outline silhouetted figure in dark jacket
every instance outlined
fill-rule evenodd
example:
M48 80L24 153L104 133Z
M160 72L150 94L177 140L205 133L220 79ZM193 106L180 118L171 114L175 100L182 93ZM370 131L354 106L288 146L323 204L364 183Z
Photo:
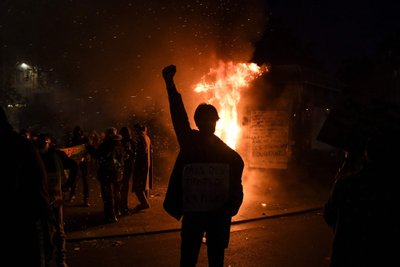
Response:
M105 138L98 148L96 154L99 163L99 167L97 173L97 178L100 182L101 194L103 202L104 212L104 218L107 223L118 222L117 216L120 215L120 188L123 172L123 168L124 150L121 143L122 137L117 132L117 128L111 127L106 130L106 134Z
M0 107L0 144L1 150L0 157L1 183L2 188L1 201L3 218L2 222L2 226L4 230L2 236L2 253L8 257L9 266L33 266L31 267L43 266L45 257L50 252L45 249L52 250L52 245L51 236L53 232L52 213L48 191L47 177L45 167L37 150L32 143L14 130L7 120L6 115L2 107Z
M169 99L171 117L176 135L180 146L180 150L171 175L164 203L164 208L170 215L179 220L182 218L181 243L181 252L180 267L196 266L197 260L204 232L207 242L207 250L209 266L224 266L224 251L228 246L230 234L231 217L237 214L243 200L242 175L244 163L240 155L224 143L221 139L214 135L216 123L219 118L217 111L214 106L207 104L200 104L195 111L194 119L199 130L191 129L187 114L181 96L176 89L173 78L176 72L176 68L173 64L163 69L163 74Z
M122 138L121 143L124 150L124 156L123 172L120 191L121 198L120 203L120 209L121 215L128 215L129 213L128 200L129 186L132 179L133 170L133 166L135 153L135 144L129 127L123 125L119 132Z
M332 227L334 234L330 267L381 266L390 266L397 261L397 255L400 248L399 242L400 234L400 220L398 215L399 207L399 196L398 153L400 149L398 136L385 135L375 135L368 143L365 152L366 159L361 169L357 172L350 172L348 176L343 176L336 180L330 197L324 207L324 218L327 224Z
M150 138L147 134L147 127L143 125L139 124L134 124L135 140L135 154L133 170L133 175L132 192L134 192L137 197L139 203L135 208L134 206L133 212L137 212L144 209L150 208L150 204L148 198L149 190L152 189L153 181L153 163L152 146Z
M77 175L70 175L67 181L64 186L64 191L70 190L69 200L70 202L74 201L75 197L76 190L77 184L77 179L81 177L83 188L83 200L84 206L88 207L90 206L89 199L89 184L88 180L89 170L89 152L91 152L91 147L89 144L89 139L85 136L83 131L80 126L76 126L73 128L71 140L69 141L68 146L71 147L81 145L85 145L84 149L82 149L82 153L72 156L77 163L79 167Z
M56 150L50 135L46 134L40 134L38 137L37 144L39 151L46 168L48 180L48 190L50 198L50 201L54 216L55 228L55 232L52 239L55 247L55 253L47 258L47 266L52 266L53 260L56 267L68 267L66 260L67 253L66 244L66 236L64 228L64 215L62 186L62 182L65 177L63 164L58 152Z
M79 168L79 164L72 158L67 155L65 151L58 149L54 150L60 158L62 162L64 169L64 170L68 170L66 180L62 187L64 198L65 198L66 194L71 188L76 181L78 174ZM69 198L75 194L75 192L70 192Z

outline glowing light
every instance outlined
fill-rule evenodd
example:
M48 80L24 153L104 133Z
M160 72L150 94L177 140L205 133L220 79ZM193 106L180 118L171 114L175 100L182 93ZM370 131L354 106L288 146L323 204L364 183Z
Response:
M30 66L29 65L25 63L21 63L20 66L22 69L26 70L30 68Z
M196 92L205 94L206 102L216 106L219 112L220 119L217 124L215 134L227 143L230 147L235 148L241 131L238 121L238 105L240 101L240 94L242 89L249 86L250 82L262 75L265 72L269 69L265 66L259 66L254 63L239 63L227 62L227 63L220 61L217 68L211 69L207 75L203 76L200 82L195 87L194 91Z

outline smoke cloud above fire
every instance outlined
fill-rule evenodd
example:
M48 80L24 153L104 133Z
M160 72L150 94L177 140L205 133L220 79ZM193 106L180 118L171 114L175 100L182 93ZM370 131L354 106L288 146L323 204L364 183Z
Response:
M193 93L193 86L204 75L221 60L226 61L247 62L252 55L254 42L261 36L265 27L265 12L264 1L257 0L245 1L164 1L137 1L116 7L114 11L107 8L100 10L104 17L110 16L110 24L104 21L103 27L94 28L96 38L91 36L93 45L90 41L83 42L81 53L86 45L87 53L83 54L79 62L86 88L82 90L95 93L90 95L95 103L102 103L103 110L86 112L93 112L107 113L107 117L112 115L116 121L125 120L131 115L140 116L149 116L160 109L165 109L167 105L161 74L161 69L168 64L175 64L178 69L176 78L177 86L184 96L190 119L194 108L198 104Z
M220 60L227 61L246 62L251 58L253 51L253 44L261 35L265 27L264 1L213 1L158 1L143 5L143 10L137 12L137 17L132 18L127 14L126 19L130 22L122 24L127 28L120 30L126 33L122 47L125 52L121 51L121 46L116 46L117 55L112 55L109 61L116 60L120 65L116 67L123 76L114 83L120 85L119 96L123 102L130 100L126 103L128 110L132 109L133 113L139 113L151 109L149 105L166 108L166 96L161 75L161 69L168 64L175 64L178 69L176 77L177 87L183 94L190 118L197 103L193 87L211 68L216 66Z

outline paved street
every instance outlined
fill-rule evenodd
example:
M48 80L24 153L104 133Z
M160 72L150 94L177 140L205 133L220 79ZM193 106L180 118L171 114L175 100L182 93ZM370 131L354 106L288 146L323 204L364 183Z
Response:
M329 252L331 233L323 221L319 211L328 197L333 180L333 175L341 162L327 155L307 160L307 164L286 170L246 170L243 177L245 199L239 213L233 219L231 247L227 250L227 266L317 266L326 266ZM118 223L108 224L103 223L102 204L97 180L93 177L90 181L90 207L84 207L80 188L77 189L78 194L74 202L65 204L65 219L68 244L68 259L71 267L80 266L176 266L179 253L179 235L180 223L171 217L163 210L162 205L166 190L166 182L156 180L154 188L150 193L150 209L119 218ZM130 193L129 205L132 209L137 203L136 198ZM200 266L204 266L206 257L203 250L203 255L199 261ZM310 262L314 265L306 265Z
M324 159L319 157L317 162L310 162L313 167L298 167L286 170L246 170L243 177L244 195L244 202L237 215L233 218L234 222L245 221L306 210L320 208L328 197L334 173L337 169L337 161L328 157ZM128 216L120 217L118 222L113 224L104 224L103 219L103 207L100 194L98 182L93 176L90 180L90 207L84 207L80 181L78 181L77 197L74 202L65 204L65 219L67 236L68 240L74 240L93 239L105 237L169 231L180 228L180 223L167 214L162 207L162 202L164 198L167 186L165 180L156 181L153 189L150 193L150 208ZM130 193L129 198L129 207L133 208L138 203L134 194Z
M226 251L225 266L236 267L289 267L293 266L300 267L327 267L329 256L331 238L332 234L329 228L325 225L319 212L311 212L309 213L265 219L251 222L236 224L232 229L230 245ZM70 266L85 266L108 267L114 266L123 267L133 266L146 267L175 267L179 265L179 231L172 232L102 239L95 239L86 241L68 242L68 257ZM207 266L206 246L202 246L197 267Z

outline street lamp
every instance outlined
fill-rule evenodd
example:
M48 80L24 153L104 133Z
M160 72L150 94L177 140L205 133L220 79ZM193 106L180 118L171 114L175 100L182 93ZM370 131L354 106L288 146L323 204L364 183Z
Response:
M27 70L31 68L31 66L25 63L22 63L19 65L21 69L26 70Z

